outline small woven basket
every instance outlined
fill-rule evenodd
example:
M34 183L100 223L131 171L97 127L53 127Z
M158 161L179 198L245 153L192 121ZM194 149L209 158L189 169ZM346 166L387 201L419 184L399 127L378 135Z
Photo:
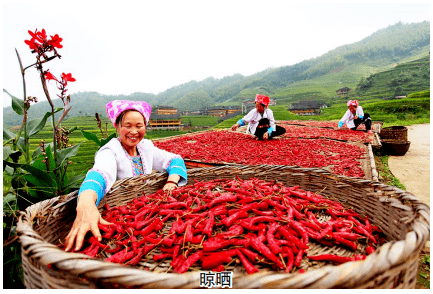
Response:
M382 146L382 150L386 152L387 154L392 155L402 156L406 154L409 149L410 145L410 141L403 141L386 139L381 141Z
M307 271L303 274L295 273L283 273L265 269L254 275L248 275L238 265L233 271L232 288L415 288L419 254L429 237L429 221L430 209L413 195L400 189L367 180L334 175L324 170L282 166L248 166L232 165L219 167L192 169L188 171L188 184L194 183L193 179L204 181L215 179L233 179L236 175L243 179L254 177L265 180L278 180L289 186L298 184L304 189L317 192L324 196L341 202L345 207L353 209L363 216L368 216L372 224L377 225L386 235L387 242L362 261L351 262L336 266L320 263L312 264L305 256L301 266ZM76 192L47 200L30 206L20 216L17 230L22 248L22 261L26 288L200 288L200 271L191 271L181 274L141 270L137 268L109 263L77 253L67 253L55 246L67 235L75 218ZM145 176L130 178L117 182L112 190L106 195L99 208L106 203L112 206L123 205L135 197L155 192L163 186L166 180L167 174L153 174ZM342 254L338 246L322 248L317 244L309 242L309 254Z
M403 126L392 126L390 127L382 128L380 132L380 135L381 139L388 139L400 141L407 141L407 134L408 130L407 127Z

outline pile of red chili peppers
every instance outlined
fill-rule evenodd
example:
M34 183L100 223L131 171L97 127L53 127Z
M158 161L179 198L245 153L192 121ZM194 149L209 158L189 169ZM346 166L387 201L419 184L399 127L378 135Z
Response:
M303 138L325 138L356 142L371 143L373 140L373 136L370 134L362 132L354 131L348 129L342 130L336 130L324 128L320 128L304 126L298 126L281 124L280 126L284 127L286 129L286 133L283 135L284 137Z
M297 125L313 127L323 127L335 129L337 128L338 122L326 121L303 120L291 120L289 121L278 121L277 123L278 125L283 124ZM359 124L358 130L365 130L365 125L361 124L360 126ZM343 125L342 129L344 129L348 130L347 126Z
M254 178L247 180L235 179L224 179L196 182L192 185L180 187L168 194L160 190L155 193L136 198L125 205L111 208L107 206L101 215L113 225L98 225L104 238L100 243L92 236L80 252L110 262L128 265L136 265L149 255L156 264L165 261L170 263L170 270L179 273L183 273L190 269L222 271L231 265L242 264L248 274L259 272L259 268L270 268L278 271L293 272L300 268L302 259L332 262L337 264L364 259L366 255L354 253L373 253L377 244L384 241L380 236L381 231L369 222L368 217L362 217L351 209L346 209L338 202L309 191L302 190L298 186L288 187L279 182L273 181L268 182ZM340 256L327 254L311 256L306 254L312 243L317 243L327 246L341 246L353 252L352 256ZM319 215L328 215L329 221L319 221Z
M225 131L210 131L204 133L174 138L163 141L158 141L154 142L155 146L173 153L179 154L183 159L197 160L210 163L233 163L251 165L259 165L263 164L278 165L296 166L308 168L327 168L337 174L353 177L357 177L361 178L365 176L361 163L359 159L365 158L366 154L366 149L353 144L325 139L303 139L293 138L258 141L251 136L244 133Z

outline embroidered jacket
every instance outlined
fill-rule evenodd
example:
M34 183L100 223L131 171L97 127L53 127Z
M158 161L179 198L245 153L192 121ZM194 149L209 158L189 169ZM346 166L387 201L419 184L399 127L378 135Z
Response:
M122 146L119 138L113 138L96 153L94 166L88 172L79 192L89 189L94 190L98 196L97 206L100 201L111 188L115 181L129 177L137 176L133 159ZM154 170L161 172L167 171L169 175L174 174L180 175L179 186L185 185L187 181L187 173L183 159L178 155L165 151L154 146L153 142L147 139L143 139L137 146L137 148L141 161L144 174L149 174Z
M256 129L258 125L259 120L263 118L265 118L269 119L270 123L270 127L268 128L268 132L271 133L271 132L276 130L275 121L272 110L268 108L267 107L264 111L263 116L254 108L246 115L241 119L238 122L240 126L244 126L248 122L247 133L255 134Z

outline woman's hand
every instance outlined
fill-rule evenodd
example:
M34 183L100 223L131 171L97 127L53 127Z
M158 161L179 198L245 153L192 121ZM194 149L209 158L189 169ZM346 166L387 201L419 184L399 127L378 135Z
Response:
M267 140L269 137L269 133L267 132L266 131L263 135L263 139Z
M66 237L66 246L65 251L70 251L75 244L75 251L78 251L82 247L85 235L90 230L96 239L97 238L100 242L102 238L98 227L98 223L109 225L110 223L103 219L100 214L95 204L97 199L97 196L95 192L91 190L86 190L81 193L78 202L76 210L77 210L77 214L75 220L71 229L69 233Z
M171 175L170 175L167 180L168 182L164 185L163 190L164 191L168 191L168 192L176 188L177 186L175 183L178 183L180 179L180 176L175 174ZM173 183L171 182L175 182Z
M231 131L236 131L236 129L240 126L239 123L237 123L233 125L231 129L233 130Z

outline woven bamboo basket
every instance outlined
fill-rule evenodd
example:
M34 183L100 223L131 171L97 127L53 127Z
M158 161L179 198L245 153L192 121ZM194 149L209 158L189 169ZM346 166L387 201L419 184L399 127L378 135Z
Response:
M347 208L352 208L363 216L369 216L370 221L384 231L387 241L372 254L362 261L350 262L337 266L321 263L311 264L305 256L300 267L306 270L305 274L295 273L283 273L265 269L253 275L247 275L239 265L227 270L233 270L232 288L415 288L419 254L429 237L429 221L430 209L413 195L400 189L367 180L334 175L324 170L282 166L232 166L192 169L188 171L188 182L194 184L193 180L233 179L236 175L243 179L254 177L266 180L277 180L289 185L299 185L304 189L320 192L323 196L338 200ZM26 288L200 288L200 270L178 274L162 271L142 270L136 267L123 266L106 262L77 253L67 253L56 247L59 240L63 240L68 233L75 217L76 192L32 205L21 214L17 228L22 250L22 261ZM106 195L99 208L106 203L112 206L123 205L141 193L153 193L164 185L167 174L152 174L147 176L128 178L117 182L112 190ZM309 254L345 254L344 249L335 247L322 247L310 242ZM158 267L151 264L151 268Z
M407 134L408 130L407 127L403 126L392 126L390 127L382 128L380 132L380 136L382 140L384 139L388 139L400 141L407 141Z
M387 154L392 155L402 156L406 154L409 149L410 145L410 141L403 141L386 139L381 141L382 145L382 150L384 150Z

